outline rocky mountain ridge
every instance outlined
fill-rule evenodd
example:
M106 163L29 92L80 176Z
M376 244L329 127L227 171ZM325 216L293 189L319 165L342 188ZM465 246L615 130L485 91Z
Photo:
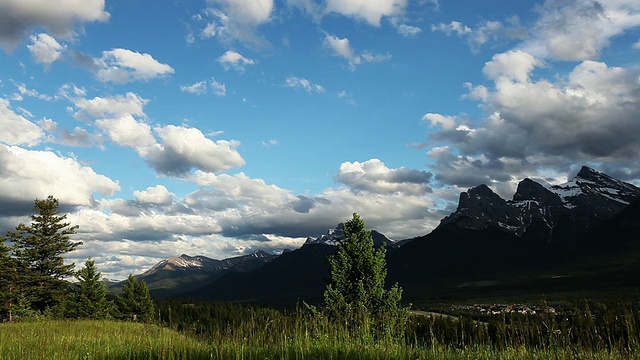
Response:
M633 185L616 179L588 167L583 166L576 176L567 183L546 187L530 179L525 179L520 182L512 200L505 200L495 193L486 185L480 185L461 193L457 211L442 219L439 226L450 224L471 229L483 229L489 226L495 226L507 232L521 236L535 227L537 230L546 229L550 234L559 223L569 221L587 226L613 216L635 200L640 199L640 188Z

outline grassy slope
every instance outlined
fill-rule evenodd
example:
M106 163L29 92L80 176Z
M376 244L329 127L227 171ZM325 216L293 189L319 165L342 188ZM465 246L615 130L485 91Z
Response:
M108 321L44 321L44 322L0 324L0 358L5 360L22 359L189 359L415 359L580 359L604 359L617 358L620 354L586 352L578 354L565 349L541 350L521 348L501 350L485 347L454 349L441 346L422 348L382 343L372 344L354 343L351 339L325 338L309 333L279 334L265 330L263 334L256 334L260 340L244 339L230 339L209 343L199 341L176 332L156 326Z

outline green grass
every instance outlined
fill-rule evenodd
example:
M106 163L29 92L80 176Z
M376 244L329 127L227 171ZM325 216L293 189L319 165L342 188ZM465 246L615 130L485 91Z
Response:
M487 345L457 348L441 345L410 345L354 338L338 332L311 333L298 330L294 334L276 325L258 331L236 332L230 335L223 332L209 335L207 340L193 338L181 333L157 326L113 321L48 321L0 324L0 359L7 360L42 359L113 359L117 360L160 359L379 359L519 359L604 359L637 358L634 352L617 350L605 350L591 351L561 348L537 349L524 347L499 349Z

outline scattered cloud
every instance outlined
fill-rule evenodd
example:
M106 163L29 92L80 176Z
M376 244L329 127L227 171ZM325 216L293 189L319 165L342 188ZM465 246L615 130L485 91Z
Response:
M391 54L377 54L367 51L365 51L358 53L353 49L348 38L340 38L336 36L325 33L325 38L323 42L324 46L332 51L335 55L343 58L348 61L350 69L354 70L356 65L359 65L363 63L370 63L386 61L391 58Z
M180 86L181 91L201 95L205 94L211 89L215 95L220 96L226 96L226 85L222 83L217 82L214 78L209 81L205 80L189 85Z
M404 24L397 25L398 33L406 37L409 37L416 36L422 32L422 29L418 27Z
M52 119L44 118L37 123L51 135L47 137L47 141L54 143L58 143L70 146L92 146L96 141L95 137L88 131L78 126L72 130L64 128L60 128L56 122Z
M56 37L68 38L76 34L76 26L82 26L83 23L108 20L110 15L105 10L105 0L69 0L56 4L55 12L51 10L49 0L32 0L28 1L10 0L0 1L0 46L9 51L13 49L34 29L43 28Z
M10 103L8 100L0 98L0 120L0 142L9 145L22 145L33 146L39 144L45 134L40 127L22 116L15 113L10 107Z
M241 144L237 141L221 140L215 141L208 138L198 129L181 126L170 125L153 128L162 140L158 147L154 147L149 154L147 161L161 175L184 177L194 168L209 172L215 173L244 165L245 161L236 149Z
M0 210L4 214L22 210L29 211L33 205L33 199L38 198L42 199L53 194L65 205L80 206L91 206L94 202L93 194L97 193L108 197L120 189L118 182L96 173L93 169L82 165L74 159L60 156L51 151L38 151L28 150L15 146L0 145L0 173L3 181L0 181Z
M431 173L403 167L396 169L389 169L380 159L371 159L364 162L346 162L341 165L335 180L357 190L364 190L379 194L395 193L417 195L432 192L432 189L428 185L433 175Z
M449 145L433 148L428 155L437 162L435 169L441 181L461 186L476 184L482 179L484 183L508 182L527 171L546 170L564 171L575 163L600 162L627 168L640 165L635 154L640 153L640 140L635 134L640 133L640 123L634 120L640 117L640 108L634 104L640 103L640 69L609 66L605 63L587 60L578 64L567 76L551 80L543 78L533 80L531 74L545 63L524 51L511 51L496 55L485 66L483 72L494 83L493 87L483 87L482 106L489 115L477 124L454 127L450 117L436 114L427 118L443 125L442 129L431 134L429 140Z
M365 21L373 26L380 26L382 17L395 17L403 15L409 0L326 0L325 13L335 13Z
M58 43L56 39L45 33L40 33L40 34L31 36L32 44L27 46L36 62L44 64L45 66L49 66L61 57L63 52L66 48L66 47Z
M271 21L272 13L274 9L274 4L273 0L207 0L207 8L206 13L212 17L213 22L207 24L202 33L203 37L209 37L218 36L224 41L229 41L236 40L246 44L261 47L267 46L268 42L256 33L258 27Z
M569 2L547 1L537 9L540 16L530 32L533 35L521 44L520 48L539 58L549 58L565 60L579 60L597 59L602 49L610 44L610 39L640 25L640 4L634 0L604 1L577 0Z
M455 35L459 37L466 38L470 47L473 52L478 52L481 47L490 41L497 41L501 39L525 39L527 36L527 30L521 26L518 17L512 17L505 22L495 21L487 21L477 24L474 29L458 21L452 21L447 24L443 23L431 25L431 30L435 32L438 31L450 36Z
M241 73L244 72L247 65L252 65L256 63L254 60L247 58L240 54L232 50L228 50L221 56L216 60L221 64L225 70L233 69Z
M95 69L98 80L104 82L125 83L138 80L148 80L168 75L174 73L174 69L170 66L159 62L149 54L145 53L140 53L127 49L117 48L112 50L104 51L101 58L94 59L93 65Z
M286 79L285 84L288 87L296 89L301 89L309 93L322 93L326 90L320 85L311 83L308 79L290 76Z
M196 94L203 95L201 94L206 94L208 90L208 82L205 80L190 84L192 85L184 85L180 86L181 91Z

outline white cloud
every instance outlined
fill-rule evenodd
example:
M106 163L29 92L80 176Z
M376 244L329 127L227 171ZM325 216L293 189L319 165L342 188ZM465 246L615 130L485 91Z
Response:
M66 47L58 43L56 39L45 33L41 33L36 36L31 36L32 44L27 46L32 55L38 63L49 65L59 59Z
M39 125L51 135L47 137L47 141L63 144L70 146L89 146L93 144L94 140L94 136L85 129L80 127L76 127L72 130L59 127L57 123L51 119L45 118L37 122Z
M224 68L226 70L233 69L239 72L244 72L247 65L251 65L256 64L254 60L247 58L240 54L234 51L228 50L221 56L217 60Z
M184 85L180 87L181 91L186 92L202 95L207 93L210 86L214 94L218 96L226 96L226 84L220 83L214 79L210 81L205 80L189 85Z
M105 131L112 141L122 146L126 146L134 148L142 157L146 156L152 151L157 149L157 142L151 131L151 126L141 121L136 120L132 115L123 115L119 117L102 119L96 121L96 126Z
M325 38L323 42L323 45L334 52L334 55L341 57L347 60L351 69L355 69L355 66L364 63L370 63L390 60L391 56L390 54L375 54L368 51L365 51L359 54L353 49L348 38L340 38L336 36L325 33Z
M57 1L54 7L49 0L2 0L0 4L0 46L10 50L16 47L33 28L45 28L50 33L57 37L69 37L75 34L74 28L76 24L80 25L86 22L105 21L109 19L109 13L105 11L105 0L71 0Z
M148 162L159 174L174 176L184 176L190 172L192 168L201 169L205 171L214 173L230 169L230 168L244 165L245 161L235 148L241 144L236 141L221 140L215 141L209 139L198 129L180 126L169 125L162 127L158 127L154 129L162 140L158 147L154 147L148 157Z
M209 36L220 36L224 40L238 40L245 43L260 46L264 46L267 41L255 34L257 27L270 21L272 12L274 8L274 4L273 0L207 0L208 7L207 13L213 16L215 23L208 23L202 35Z
M403 167L396 169L388 168L380 159L371 159L364 162L346 162L341 165L338 174L335 179L339 182L343 183L354 189L367 191L379 194L389 194L398 193L414 195L419 195L433 191L428 185L433 174L427 172Z
M197 82L193 84L180 86L181 91L196 94L206 94L208 85L206 80L202 80L204 81Z
M226 85L222 83L217 82L215 79L212 79L210 84L214 94L221 97L226 96Z
M512 81L526 83L529 79L529 75L534 68L543 64L541 61L530 54L522 51L509 51L509 52L497 54L493 56L492 60L486 63L483 69L483 73L493 80L506 79Z
M338 13L347 16L364 20L374 26L380 26L382 17L396 17L403 14L408 2L407 0L327 0L325 11Z
M137 200L142 203L153 204L170 204L173 200L173 195L165 186L161 185L155 185L157 186L149 187L143 191L134 191L134 195Z
M144 53L143 54L126 49L117 48L112 50L104 51L101 58L93 60L97 68L96 75L99 80L104 82L125 83L137 80L147 80L175 73L171 66L159 62L153 58L150 54Z
M418 27L404 24L400 24L397 28L399 33L404 36L407 37L415 36L422 32L422 29Z
M537 9L540 16L536 24L531 30L532 37L521 44L520 48L540 58L552 58L566 60L579 60L594 59L598 57L602 49L610 44L610 39L640 25L640 3L634 0L596 1L583 0L578 0L569 2L555 1L547 1Z
M25 145L32 146L37 144L42 140L44 133L40 127L22 116L17 114L9 108L10 104L8 100L0 98L0 142L10 145Z
M449 35L455 35L459 37L466 38L470 47L473 52L478 52L481 46L485 44L491 40L495 41L501 39L524 39L527 35L527 30L520 25L518 17L509 18L506 24L499 21L485 21L478 24L473 28L458 21L452 21L447 24L443 23L431 25L431 31L439 31Z
M311 83L308 79L290 76L286 79L285 84L288 88L289 87L296 89L302 89L309 93L315 92L316 93L322 93L326 90L320 85Z
M145 116L143 108L149 101L132 92L129 92L123 95L100 97L95 97L92 99L87 99L80 97L72 99L75 106L80 109L73 115L79 119L86 119L90 117L96 118L111 117L118 117L128 115Z
M499 184L511 183L516 175L543 169L565 172L572 164L594 162L614 169L622 175L632 173L631 169L640 166L636 156L640 151L640 139L636 136L640 131L640 109L632 104L640 103L640 70L632 68L611 67L602 62L584 61L576 66L567 76L550 79L531 77L532 72L544 63L524 51L511 51L496 56L486 64L484 72L494 83L493 87L482 86L480 92L470 86L471 92L483 94L472 97L482 101L482 106L489 115L477 124L444 128L429 135L432 142L448 145L447 151L437 151L429 154L438 162L434 167L443 182L464 186L483 180Z
M96 173L93 169L82 165L74 159L60 156L50 151L33 151L14 146L0 145L0 202L6 205L0 207L5 208L7 203L20 203L28 201L32 205L35 198L45 198L49 195L53 195L60 200L62 204L90 206L94 202L93 193L99 193L105 196L109 196L120 189L118 182Z
M448 130L453 129L456 124L457 120L456 116L447 116L435 113L426 113L421 120L430 121L431 125L435 126L439 124L443 129Z

